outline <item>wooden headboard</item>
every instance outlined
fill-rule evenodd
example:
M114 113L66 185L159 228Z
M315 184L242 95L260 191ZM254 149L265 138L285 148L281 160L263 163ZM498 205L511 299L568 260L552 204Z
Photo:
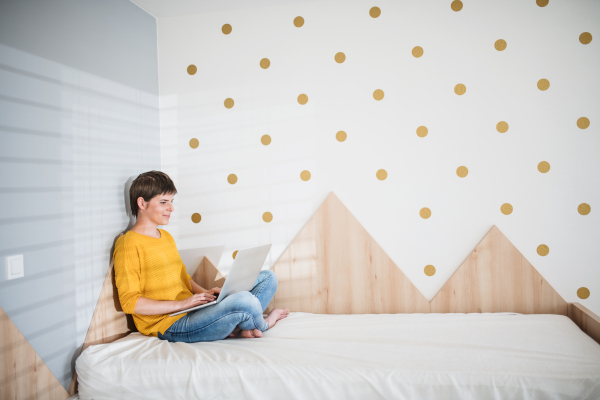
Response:
M331 193L273 267L279 282L278 289L266 312L273 308L287 308L293 311L333 314L383 313L445 313L514 312L526 314L554 314L567 315L590 336L600 343L600 319L579 303L567 304L495 225L491 229L433 299L429 302L416 288L334 194ZM105 281L82 351L91 344L108 343L125 336L136 329L129 317L121 310L114 280L112 257ZM224 278L215 281L219 270L205 257L192 277L195 282L205 288L224 285ZM76 393L76 375L74 375L69 394ZM353 293L362 293L359 300Z
M562 298L496 226L492 227L463 263L429 303L335 195L331 193L273 267L279 282L278 289L267 311L273 308L287 308L293 311L334 314L379 313L450 313L513 312L525 314L552 314L567 315L588 335L600 344L600 318L579 303L566 303ZM359 299L355 293L362 293Z
M567 304L495 225L490 230L431 302L427 301L356 219L332 192L272 269L279 278L279 286L271 306L303 312L337 314L374 313L422 313L515 312L529 314L556 314L567 315ZM361 293L360 299L355 293Z

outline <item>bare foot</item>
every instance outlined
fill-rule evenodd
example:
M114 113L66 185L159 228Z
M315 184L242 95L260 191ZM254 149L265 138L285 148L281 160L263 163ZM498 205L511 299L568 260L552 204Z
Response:
M265 319L269 324L269 328L272 328L278 320L285 318L289 315L290 311L287 309L273 309L270 313Z
M232 338L239 337L240 329L240 328L236 326L232 332L226 337L228 338Z
M243 338L254 338L254 335L252 330L242 330L240 334L240 337Z
M263 336L261 331L257 329L252 329L254 330L242 330L240 336L240 337L245 338L262 338L262 336Z
M249 330L240 330L240 328L236 327L232 333L227 336L227 338L260 338L262 337L262 333L261 331L257 329Z

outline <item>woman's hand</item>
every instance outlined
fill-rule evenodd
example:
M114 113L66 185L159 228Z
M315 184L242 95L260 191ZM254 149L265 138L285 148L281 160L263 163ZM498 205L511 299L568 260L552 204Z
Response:
M210 292L211 292L216 295L220 294L221 290L221 288L219 287L215 287L207 291Z
M215 300L216 297L209 291L206 292L195 294L191 296L184 300L180 300L180 309L178 310L183 310L210 302Z

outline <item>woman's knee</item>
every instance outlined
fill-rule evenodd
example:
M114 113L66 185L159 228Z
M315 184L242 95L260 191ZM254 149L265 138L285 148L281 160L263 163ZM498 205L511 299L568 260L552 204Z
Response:
M257 297L248 291L244 291L233 294L227 297L224 301L229 300L231 311L236 312L253 312L257 310L262 311L260 302Z
M266 280L268 279L270 285L277 287L278 281L277 275L271 270L264 270L259 273L264 276L264 280Z

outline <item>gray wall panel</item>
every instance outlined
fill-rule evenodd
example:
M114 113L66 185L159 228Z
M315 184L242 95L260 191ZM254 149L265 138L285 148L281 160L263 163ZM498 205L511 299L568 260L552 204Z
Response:
M73 371L73 363L87 332L109 264L109 255L114 239L130 223L125 208L125 186L128 179L150 169L160 169L156 20L128 0L78 1L12 1L0 0L0 191L3 195L4 207L0 207L0 305L65 388L69 386ZM25 277L6 281L4 269L4 257L15 254L24 254Z

